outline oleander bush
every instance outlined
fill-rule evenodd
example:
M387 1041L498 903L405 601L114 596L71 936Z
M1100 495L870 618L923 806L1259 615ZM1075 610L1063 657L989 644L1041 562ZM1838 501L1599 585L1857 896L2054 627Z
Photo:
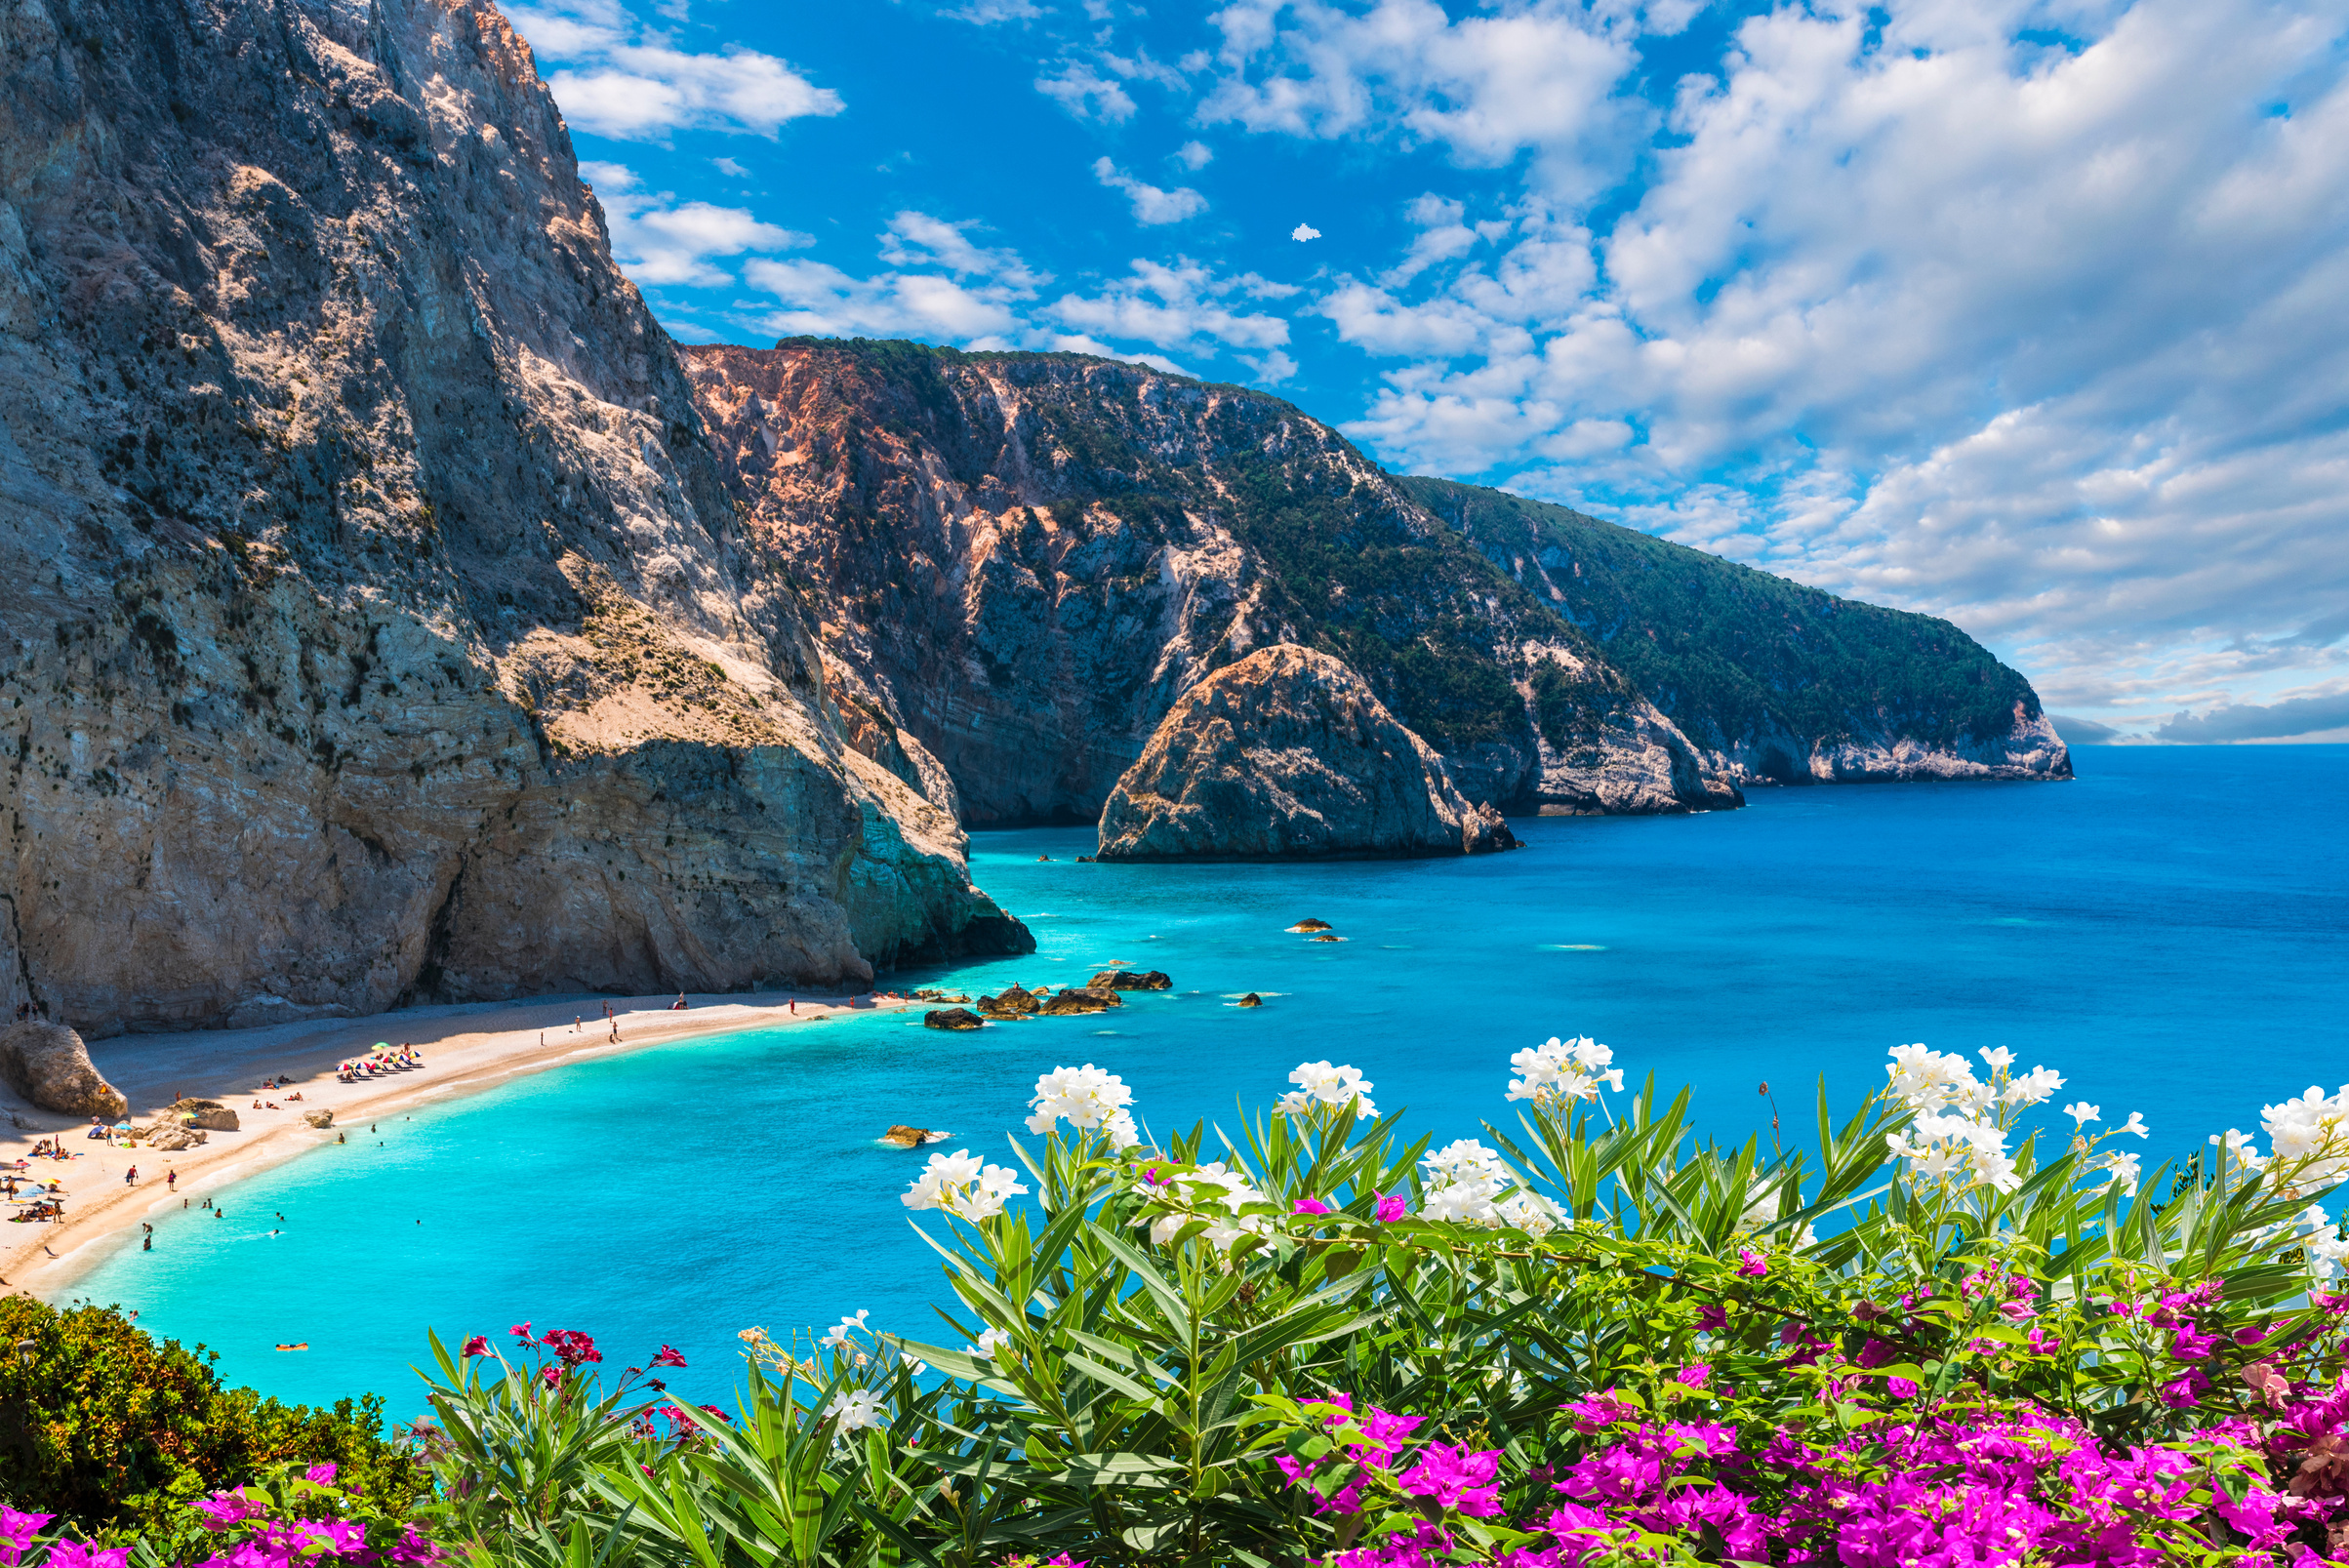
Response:
M1555 1040L1515 1057L1516 1124L1434 1150L1377 1113L1354 1069L1314 1063L1243 1136L1147 1136L1118 1078L1090 1065L1045 1074L1013 1164L937 1152L904 1196L945 1265L951 1332L928 1344L855 1312L810 1346L744 1330L745 1382L733 1411L680 1405L659 1380L673 1350L607 1380L592 1340L570 1330L433 1346L432 1418L413 1438L433 1482L411 1521L353 1518L334 1490L207 1502L194 1542L142 1540L142 1561L252 1564L298 1538L311 1554L425 1562L436 1552L543 1568L1060 1564L1554 1568L1639 1563L2245 1565L2349 1561L2349 1386L2342 1355L2349 1302L2324 1289L2349 1248L2318 1204L2349 1167L2349 1088L2267 1107L2267 1154L2232 1129L2184 1161L2145 1173L2138 1116L2112 1126L2086 1101L2049 1112L2061 1076L1902 1047L1883 1090L1839 1122L1824 1100L1804 1147L1706 1144L1688 1126L1686 1094L1628 1093L1605 1046ZM14 1514L15 1553L79 1568L82 1544L44 1548Z
M292 1406L221 1382L209 1351L150 1338L114 1307L82 1307L60 1310L25 1297L0 1298L0 1503L54 1515L84 1531L131 1531L161 1526L182 1515L185 1504L211 1492L252 1484L279 1466L338 1465L348 1482L396 1509L408 1508L425 1483L425 1469L408 1446L385 1434L381 1396L337 1401L331 1409ZM32 1365L20 1364L12 1347L28 1340L35 1348Z

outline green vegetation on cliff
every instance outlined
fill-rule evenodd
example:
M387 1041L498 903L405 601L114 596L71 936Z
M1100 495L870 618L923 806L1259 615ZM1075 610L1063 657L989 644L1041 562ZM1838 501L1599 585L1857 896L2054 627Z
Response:
M1564 597L1560 608L1602 648L1604 656L1699 744L1715 746L1777 730L1806 742L1843 740L1858 719L1942 746L2006 735L2019 702L2027 718L2040 716L2040 702L2027 681L1946 620L1852 601L1560 506L1436 477L1398 478L1413 499L1506 569L1541 567Z

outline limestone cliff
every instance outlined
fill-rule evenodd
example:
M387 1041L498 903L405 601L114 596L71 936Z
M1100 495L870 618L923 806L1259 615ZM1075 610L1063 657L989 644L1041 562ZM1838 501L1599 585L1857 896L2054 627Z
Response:
M15 789L0 864L0 966L10 1005L28 999L88 1034L288 1018L541 990L845 983L911 954L1019 948L1027 933L969 886L952 806L846 742L796 595L745 540L668 342L609 259L604 223L525 44L480 0L22 0L0 11L0 684Z
M1515 847L1515 840L1497 814L1463 797L1433 748L1394 717L1354 670L1325 653L1278 643L1217 671L1185 693L1158 727L1143 755L1113 788L1102 812L1098 855L1104 861L1400 858L1470 854Z
M1091 821L1182 693L1270 642L1306 643L1345 660L1397 716L1440 751L1450 778L1471 800L1570 811L1677 811L1738 803L1735 786L1708 773L1692 745L1579 632L1432 516L1334 431L1276 398L1082 355L962 354L914 343L680 347L697 399L760 546L822 612L819 630L843 706L866 714L869 749L908 783L945 801L926 765L942 764L967 822ZM1536 722L1542 692L1570 722Z

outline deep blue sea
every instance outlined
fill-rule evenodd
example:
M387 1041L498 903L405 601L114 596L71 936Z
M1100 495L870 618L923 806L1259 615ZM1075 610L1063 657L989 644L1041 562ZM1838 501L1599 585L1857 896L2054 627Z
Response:
M2148 1166L2310 1084L2349 1078L2349 746L2081 749L2073 784L1872 785L1755 791L1748 810L1684 818L1519 821L1526 850L1476 861L1169 867L1078 864L1090 828L989 832L974 839L974 878L1035 929L1038 953L900 980L979 987L1075 981L1110 963L1167 970L1178 987L1106 1014L943 1034L889 1015L708 1039L560 1068L383 1127L382 1138L315 1150L224 1193L225 1221L190 1215L159 1226L153 1252L123 1251L69 1294L137 1307L149 1331L210 1346L226 1377L300 1401L376 1389L398 1417L418 1413L425 1324L451 1338L531 1322L594 1333L617 1367L673 1343L693 1364L677 1387L727 1403L743 1326L787 1335L866 1307L874 1326L936 1340L940 1272L896 1197L924 1156L875 1145L896 1121L952 1128L953 1142L1004 1160L1037 1072L1088 1060L1124 1075L1147 1122L1161 1129L1270 1103L1300 1060L1352 1062L1374 1080L1378 1104L1447 1139L1516 1120L1502 1099L1510 1052L1557 1033L1594 1033L1632 1074L1693 1084L1704 1129L1740 1138L1766 1119L1760 1081L1799 1119L1819 1076L1843 1107L1882 1079L1885 1049L1910 1040L1966 1052L1999 1044L2067 1074L2065 1093L2152 1122ZM1313 944L1282 929L1308 915L1331 921L1347 942ZM1260 1011L1227 1005L1248 988L1269 998Z

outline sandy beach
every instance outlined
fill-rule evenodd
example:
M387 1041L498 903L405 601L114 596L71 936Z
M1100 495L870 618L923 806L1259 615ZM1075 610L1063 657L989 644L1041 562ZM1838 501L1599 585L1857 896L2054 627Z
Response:
M131 1123L143 1126L180 1097L215 1099L237 1111L240 1130L211 1132L204 1146L169 1152L86 1140L87 1121L40 1110L0 1085L0 1161L23 1158L39 1138L62 1133L72 1160L32 1160L33 1175L61 1178L68 1194L62 1223L11 1225L0 1235L0 1293L55 1297L119 1245L137 1245L136 1231L148 1218L338 1137L338 1130L564 1064L714 1033L783 1025L811 1025L838 1015L928 1005L883 997L795 999L781 992L688 997L689 1009L673 1011L675 995L625 998L589 995L411 1010L246 1030L123 1035L89 1045L94 1065L129 1099ZM365 1054L378 1042L414 1045L424 1065L345 1085L336 1078L341 1061ZM607 1002L619 1016L620 1043L611 1043L603 1010ZM336 1127L313 1129L303 1115L333 1110ZM280 1076L293 1080L279 1089L260 1086ZM279 1108L251 1109L257 1098ZM124 1180L135 1165L139 1184Z

